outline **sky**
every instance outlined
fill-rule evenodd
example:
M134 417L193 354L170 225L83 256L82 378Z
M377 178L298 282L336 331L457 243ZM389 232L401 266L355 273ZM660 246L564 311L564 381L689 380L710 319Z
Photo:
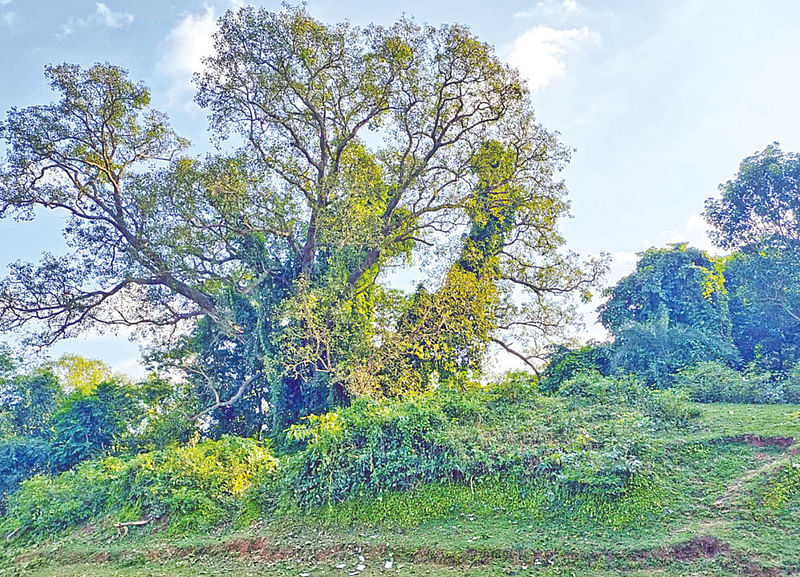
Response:
M357 25L390 24L403 15L434 25L455 22L467 25L482 40L492 44L500 57L518 67L531 86L536 115L545 127L560 132L562 142L575 151L564 174L572 204L572 217L561 226L569 248L585 255L609 252L613 258L609 283L634 270L637 252L674 242L688 242L703 249L712 250L701 215L705 199L716 194L718 185L734 177L741 160L777 140L786 151L800 151L800 3L783 0L635 0L497 0L490 2L471 0L405 1L319 0L306 2L310 14L328 23L348 20ZM212 35L219 15L244 3L236 0L150 0L97 2L77 0L0 0L0 119L9 108L48 103L53 99L42 73L46 64L107 62L124 67L152 89L152 106L168 113L177 132L191 139L198 155L209 148L205 113L194 104L191 78L213 47ZM13 260L36 260L41 252L60 250L60 219L46 214L33 223L0 222L0 274ZM142 374L137 346L120 337L93 335L58 344L50 353L54 358L67 351L103 360L120 372ZM587 308L585 338L602 338L604 334L591 315L596 302ZM280 9L280 2L253 2L271 9Z

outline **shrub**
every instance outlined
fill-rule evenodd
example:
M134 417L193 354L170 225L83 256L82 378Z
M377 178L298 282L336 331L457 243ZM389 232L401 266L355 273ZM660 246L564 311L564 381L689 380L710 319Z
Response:
M115 491L131 509L129 514L151 518L168 517L173 528L179 531L213 526L223 519L233 507L235 498L248 489L255 475L265 470L271 471L277 468L278 462L264 446L257 441L235 437L224 437L218 441L207 441L191 446L141 454L127 462L122 474L116 481Z
M708 361L699 363L681 371L676 385L687 392L691 400L704 403L717 402L766 404L775 403L792 402L797 393L791 382L775 379L768 373L748 373L744 375L721 363Z
M5 513L6 499L19 485L24 480L36 474L46 472L51 445L43 439L28 437L18 437L0 440L0 514Z
M417 484L468 474L458 447L447 435L448 419L439 405L422 398L397 402L376 402L365 399L358 400L349 408L321 417L306 418L306 424L290 429L292 435L309 439L308 446L287 459L282 483L292 502L304 506L336 502L350 497L375 495L382 492L408 489Z
M611 378L594 373L583 373L565 383L558 396L540 395L534 379L513 375L496 385L458 395L448 390L403 401L360 401L336 413L308 417L304 424L290 428L289 435L306 443L305 447L288 456L280 476L270 476L252 495L270 512L277 505L306 508L416 489L425 483L476 482L492 478L520 483L547 482L559 495L602 494L611 499L620 497L633 479L651 474L643 464L652 450L645 431L686 422L693 414L684 397L676 393L652 391L631 377Z
M580 373L565 382L557 393L568 398L574 403L627 406L638 410L657 425L682 425L701 413L687 404L687 394L680 391L669 390L661 391L653 390L646 386L633 375L610 377L605 377L594 371Z
M53 477L38 475L25 481L9 501L9 514L22 532L28 531L37 536L45 536L73 527L102 515L109 515L126 520L142 518L167 518L172 530L179 531L211 527L234 511L235 499L247 489L256 475L277 468L277 461L266 447L257 441L231 437L225 437L217 441L205 441L194 446L169 448L126 459L111 457L83 463L71 470Z
M37 536L45 537L79 525L100 514L105 510L112 497L111 485L119 476L124 465L123 461L114 457L101 460L82 463L74 469L53 477L40 474L22 482L19 490L9 498L8 516L19 529L20 533L30 532Z
M775 509L783 509L792 498L800 493L800 463L791 462L781 469L777 477L768 487L766 492L763 496L763 503L768 507Z
M551 392L556 391L568 380L582 373L595 371L605 376L609 373L612 347L609 343L591 343L577 349L572 349L563 345L556 348L549 358L541 379L541 390Z

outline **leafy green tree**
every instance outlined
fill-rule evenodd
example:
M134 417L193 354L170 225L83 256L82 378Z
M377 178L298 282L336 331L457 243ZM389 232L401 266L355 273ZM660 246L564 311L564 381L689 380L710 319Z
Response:
M721 264L702 251L680 243L665 249L649 249L641 255L635 271L607 290L608 300L600 309L600 321L614 335L615 341L611 364L612 371L634 372L650 384L668 384L679 369L703 360L723 360L730 363L737 360L731 337L731 322L728 310L728 296L725 287Z
M734 249L753 244L775 237L787 241L793 241L795 248L800 240L800 154L782 152L778 143L773 143L760 152L743 160L735 178L719 186L722 198L711 198L706 201L705 219L715 230L710 233L716 245L725 249Z
M40 207L64 211L71 217L65 233L73 253L60 257L46 255L40 264L16 263L0 287L0 330L33 326L32 343L43 346L91 327L122 325L156 329L195 328L189 336L157 348L155 359L186 371L208 405L196 415L248 435L267 425L278 431L304 414L348 401L354 361L379 355L381 326L397 331L404 304L380 282L382 271L427 257L433 271L448 271L470 243L490 241L491 278L467 270L478 282L473 291L488 291L475 323L460 320L471 333L440 348L460 366L476 366L486 338L505 347L531 347L555 334L571 316L564 294L585 292L604 266L600 260L580 265L576 256L565 252L556 222L569 209L558 173L569 156L553 135L535 122L528 91L518 74L461 26L425 27L403 20L390 27L321 24L299 7L276 13L245 7L221 18L215 52L199 77L197 101L210 111L211 129L219 136L238 135L241 148L201 161L184 157L187 143L173 132L163 115L149 108L149 92L111 65L50 67L46 73L62 99L56 104L11 110L1 130L10 152L0 172L0 214L32 219ZM500 223L492 212L503 195L511 199L499 236L480 222ZM456 306L458 299L441 297L437 306ZM434 286L448 285L441 273L432 279ZM488 178L493 162L501 173Z
M66 354L51 364L52 370L58 379L63 389L67 392L79 391L88 394L101 383L111 381L113 377L112 369L102 361L94 359L87 359L78 355Z
M783 152L776 142L743 161L735 178L720 186L721 198L706 200L706 221L716 229L711 234L715 244L726 249L738 249L727 261L725 271L726 285L730 294L730 308L735 343L745 361L763 370L785 372L800 356L800 235L800 154Z
M6 430L2 431L2 437L35 437L45 439L50 438L52 420L64 396L63 390L52 372L45 370L37 370L30 374L19 374L0 382L0 423L4 424Z
M725 269L726 286L730 296L730 311L733 329L733 339L745 363L753 363L763 370L785 372L800 359L800 249L789 246L779 246L774 239L772 242L749 246L733 254L726 260Z
M92 393L75 392L67 398L53 419L53 448L51 463L54 469L62 471L70 468L82 461L120 448L121 442L133 425L138 423L137 414L139 409L129 387L111 382L99 384Z

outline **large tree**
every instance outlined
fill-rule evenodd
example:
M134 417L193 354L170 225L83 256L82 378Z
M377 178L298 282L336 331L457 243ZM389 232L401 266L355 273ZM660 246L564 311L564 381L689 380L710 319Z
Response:
M720 187L721 197L707 199L705 218L714 229L710 234L716 245L724 249L736 249L727 261L725 269L726 285L731 295L730 306L734 339L745 362L754 362L764 369L785 371L800 358L800 235L800 154L784 153L776 142L761 151L743 160L735 177Z
M86 70L68 65L47 68L47 75L61 98L56 104L11 110L1 130L10 152L0 171L0 214L33 219L41 209L59 210L70 216L65 231L70 253L44 256L40 264L16 263L0 286L0 330L32 327L31 342L44 346L92 327L118 325L167 329L189 325L178 347L160 350L159 359L190 371L208 402L207 411L234 430L248 434L268 421L278 428L306 413L344 401L359 388L359 368L383 353L394 365L433 340L419 337L431 328L418 318L447 318L464 333L439 349L472 369L490 339L531 363L530 340L552 336L569 321L571 311L562 295L585 292L604 266L596 260L581 268L575 255L564 251L556 222L569 209L559 171L569 156L554 136L535 122L527 88L517 73L461 26L426 27L404 20L390 27L321 24L299 7L277 13L245 7L222 17L215 39L216 50L198 79L198 102L209 110L212 130L222 138L236 134L239 147L202 161L185 157L187 143L171 130L164 115L149 109L149 92L112 65L98 65ZM438 298L404 298L384 286L382 272L413 260L431 271L429 285ZM466 279L473 287L454 294ZM480 306L461 307L464 298Z
M727 258L725 268L725 283L730 296L730 311L733 329L733 339L745 363L754 362L759 368L784 373L800 360L800 248L789 245L780 245L774 240L746 247Z
M742 160L736 177L719 186L721 194L720 198L709 198L706 202L705 219L715 229L710 234L715 244L724 249L734 249L761 242L774 237L800 244L800 154L782 152L778 143L773 143L762 151Z
M684 244L679 244L663 249L652 248L641 254L635 271L607 290L608 301L600 307L600 321L615 337L611 359L611 370L636 373L650 383L660 385L668 384L679 369L702 360L717 359L732 362L737 359L731 338L731 323L721 263L702 251Z

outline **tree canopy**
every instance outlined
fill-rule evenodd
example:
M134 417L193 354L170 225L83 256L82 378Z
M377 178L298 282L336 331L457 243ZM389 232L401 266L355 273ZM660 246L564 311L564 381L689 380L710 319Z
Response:
M278 12L246 7L222 16L213 54L198 78L197 102L210 112L211 130L222 139L237 135L222 152L199 160L188 155L188 142L174 132L164 115L150 108L150 91L113 65L47 67L46 74L61 100L52 104L11 110L0 129L9 151L0 171L0 215L33 220L42 208L66 212L67 255L44 255L39 263L16 262L0 285L0 330L29 329L29 342L42 347L89 329L120 325L136 327L152 341L155 333L175 337L154 346L152 359L187 371L214 418L243 433L286 423L364 392L395 394L430 386L435 375L451 376L478 368L491 341L532 365L537 343L560 333L573 316L565 294L586 294L605 266L600 258L581 265L575 255L564 250L556 222L569 210L560 173L569 152L534 119L528 89L517 73L460 25L431 28L404 19L389 27L322 24L300 7ZM382 272L413 263L432 273L416 294L404 295L387 287Z
M728 307L728 297L724 282L722 264L702 251L684 244L679 244L663 249L651 249L641 254L635 271L605 291L610 298L600 308L600 321L615 337L611 362L611 370L638 374L650 384L666 385L679 369L703 360L720 359L733 363L737 356L731 340L731 322Z
M760 152L743 160L735 178L720 186L721 198L711 198L706 201L706 221L716 229L710 233L716 245L724 249L737 249L727 260L725 267L726 285L731 296L730 305L734 338L745 362L757 364L763 369L785 372L800 358L800 231L800 154L784 153L778 143L773 143Z
M761 151L743 160L734 179L720 185L721 198L709 198L706 202L705 219L715 230L711 232L712 239L716 245L724 249L734 249L753 244L757 244L766 239L777 238L792 242L795 247L800 243L800 156L796 153L783 153L778 143L773 143Z

